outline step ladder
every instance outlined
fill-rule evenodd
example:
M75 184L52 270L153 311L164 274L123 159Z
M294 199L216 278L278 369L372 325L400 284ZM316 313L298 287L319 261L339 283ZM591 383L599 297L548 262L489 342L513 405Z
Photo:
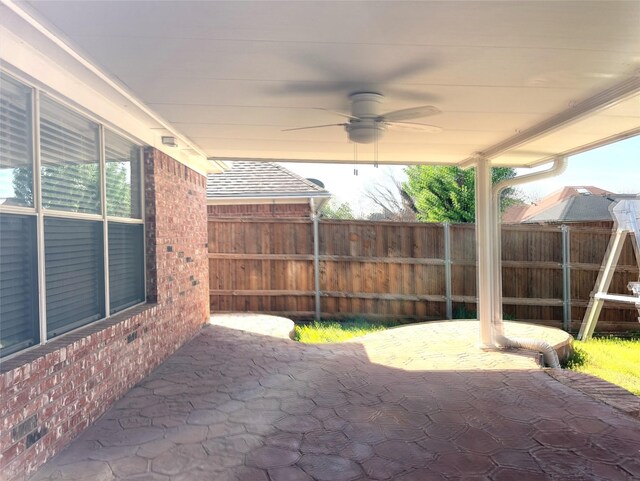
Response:
M637 263L640 270L640 198L636 199L622 200L613 206L612 211L616 226L605 254L599 274L577 338L581 340L586 340L591 338L595 329L603 304L605 300L635 304L640 315L640 276L637 282L629 282L628 287L633 295L609 294L608 292L615 270L627 236L630 235Z

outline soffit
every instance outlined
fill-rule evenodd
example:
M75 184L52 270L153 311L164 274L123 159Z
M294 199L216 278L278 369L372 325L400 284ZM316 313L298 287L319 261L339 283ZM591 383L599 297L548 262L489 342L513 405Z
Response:
M616 84L637 77L640 60L640 2L100 2L33 2L27 5L34 14L194 142L208 156L224 158L322 159L328 161L353 160L354 149L341 127L287 132L281 129L344 121L340 117L317 108L348 111L348 93L359 90L375 90L385 95L383 112L426 104L436 105L443 113L423 121L444 128L440 134L388 131L378 145L378 160L399 163L459 163L535 125ZM640 127L640 82L636 91L629 92L615 105L593 111L585 118L491 156L503 165L532 165L557 153L571 151L625 134L635 134ZM358 148L359 161L372 161L374 148L364 144Z

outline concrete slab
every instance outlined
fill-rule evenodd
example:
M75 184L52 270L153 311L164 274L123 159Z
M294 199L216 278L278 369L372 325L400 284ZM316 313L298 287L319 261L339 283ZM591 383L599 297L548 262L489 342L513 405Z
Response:
M215 321L147 377L63 452L34 475L33 481L71 479L79 481L155 479L174 480L349 480L392 479L401 481L450 480L631 480L640 477L640 420L560 381L538 366L537 355L518 351L479 351L475 346L477 325L461 322L414 325L377 333L339 345L304 345L290 341L282 329L277 336L266 335L257 328L236 329ZM508 335L535 335L509 324ZM245 327L252 321L243 317Z

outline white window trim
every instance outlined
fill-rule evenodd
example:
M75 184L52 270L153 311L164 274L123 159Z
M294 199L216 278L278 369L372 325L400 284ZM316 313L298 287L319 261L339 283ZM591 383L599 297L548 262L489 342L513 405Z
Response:
M105 317L73 328L54 338L57 339L91 325L108 319L114 316L119 316L146 303L147 293L147 246L145 216L145 191L143 142L139 140L106 121L81 108L64 97L12 71L2 68L2 73L31 89L32 95L31 107L32 111L33 183L34 207L8 206L0 205L0 213L36 216L37 272L39 342L1 358L3 362L43 346L48 343L46 316L46 282L44 232L44 217L52 217L103 222L104 293ZM96 214L81 213L43 208L42 203L40 131L40 98L42 94L77 114L99 125L99 159L101 199L101 213ZM109 222L143 225L143 292L144 300L119 311L112 316L110 312L109 281L108 226ZM141 218L135 218L112 216L107 215L106 192L106 161L105 128L136 145L139 150L139 177L140 181L139 196Z

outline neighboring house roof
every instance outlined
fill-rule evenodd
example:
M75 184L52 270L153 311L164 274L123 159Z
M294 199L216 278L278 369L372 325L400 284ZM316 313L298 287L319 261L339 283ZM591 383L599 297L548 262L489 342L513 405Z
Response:
M526 217L523 221L525 223L548 222L578 222L601 221L610 221L612 218L609 208L616 200L610 196L583 195L568 198L561 201L534 215Z
M563 201L572 197L581 196L596 196L611 195L613 193L594 186L567 186L544 197L540 202L531 206L523 216L521 221L525 221L532 217L537 215Z
M502 217L502 223L509 224L513 224L522 222L524 215L527 211L532 206L527 204L518 204L510 206L503 212Z
M528 206L524 205L512 206L503 213L503 223L537 223L584 222L611 221L612 217L609 208L616 201L627 198L636 198L635 195L616 194L594 186L568 186L549 195L537 204Z
M224 172L207 175L207 200L238 199L307 198L317 197L324 198L332 197L330 193L316 184L275 163L269 162L243 161L237 161L230 163L231 168Z

